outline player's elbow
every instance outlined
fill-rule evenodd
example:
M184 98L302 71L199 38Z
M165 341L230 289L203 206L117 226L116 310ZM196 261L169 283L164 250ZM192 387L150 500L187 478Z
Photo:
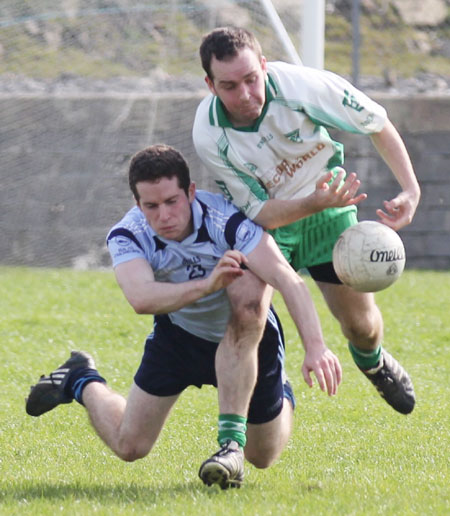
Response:
M272 230L276 229L281 226L280 225L274 221L268 221L260 225L265 228L264 229L268 230Z
M303 280L287 262L279 267L275 269L271 279L271 284L275 290L279 291L283 296L288 293L293 289L304 288L305 284Z
M150 303L146 300L142 298L129 296L128 300L135 313L139 315L152 314L156 314L156 307L152 306L152 303Z
M270 217L264 215L264 214L260 212L257 216L253 218L253 221L264 228L266 230L272 230L277 228L281 225L277 223L277 221Z
M136 314L141 315L147 314L149 313L145 307L141 305L132 305L133 308Z

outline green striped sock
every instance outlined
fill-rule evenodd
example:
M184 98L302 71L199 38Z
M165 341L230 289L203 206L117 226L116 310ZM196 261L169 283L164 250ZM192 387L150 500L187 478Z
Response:
M349 342L349 349L352 356L354 360L358 367L364 370L368 370L376 367L380 361L382 348L380 344L375 350L367 351L356 348L353 344Z
M238 442L241 447L244 448L246 443L246 428L247 418L233 414L220 414L218 422L219 429L218 432L218 441L221 446L228 440L232 440Z

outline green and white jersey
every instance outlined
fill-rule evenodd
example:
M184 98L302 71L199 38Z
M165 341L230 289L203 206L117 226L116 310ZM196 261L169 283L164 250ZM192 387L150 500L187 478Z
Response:
M385 109L341 77L331 72L280 62L268 63L268 75L266 85L266 102L262 114L251 127L234 128L228 119L223 104L216 96L208 95L198 106L193 128L193 140L198 155L227 198L249 217L254 219L268 198L291 199L305 197L314 191L316 181L325 171L343 163L343 145L330 139L327 128L334 128L360 134L369 134L381 131L387 118Z

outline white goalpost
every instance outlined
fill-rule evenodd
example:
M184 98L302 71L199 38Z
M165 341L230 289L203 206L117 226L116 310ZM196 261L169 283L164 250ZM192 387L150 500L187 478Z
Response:
M291 60L294 64L302 64L302 62L295 47L282 22L271 0L260 0L262 6L267 14L268 18L272 25L284 48L289 56Z
M324 68L324 52L325 30L325 0L304 0L302 13L301 36L301 56L304 65L320 69Z

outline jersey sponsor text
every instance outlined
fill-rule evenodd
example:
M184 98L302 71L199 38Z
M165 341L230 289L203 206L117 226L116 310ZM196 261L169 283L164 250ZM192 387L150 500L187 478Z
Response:
M319 142L312 150L296 158L292 163L285 159L276 167L276 171L272 179L265 183L265 187L269 190L277 185L280 181L283 174L285 174L290 177L293 177L296 172L303 167L303 166L308 160L312 159L321 151L325 148L325 143Z

